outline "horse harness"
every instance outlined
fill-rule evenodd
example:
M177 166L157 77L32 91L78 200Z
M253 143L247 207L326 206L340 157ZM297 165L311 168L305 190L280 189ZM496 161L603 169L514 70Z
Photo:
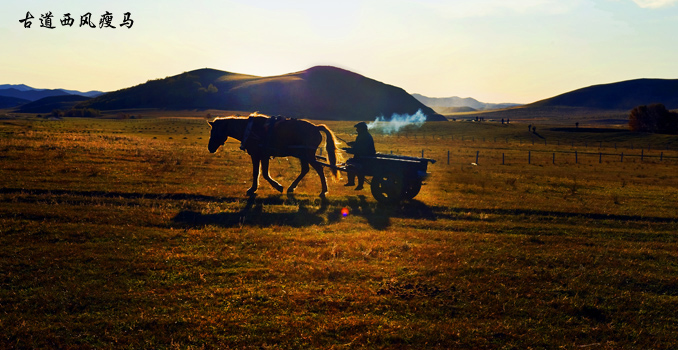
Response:
M284 121L295 121L298 119L292 118L287 118L280 116L274 116L267 118L263 125L257 125L255 122L255 117L249 117L244 133L243 138L241 142L240 149L244 151L246 150L246 142L251 138L256 141L258 141L258 146L264 149L272 149L271 145L275 138L275 130L277 125ZM287 146L290 148L308 148L304 146Z
M249 137L251 132L252 127L254 122L254 118L250 117L249 119L248 117L248 122L245 129L243 139L242 137L240 148L241 150L245 151L246 147L245 144Z

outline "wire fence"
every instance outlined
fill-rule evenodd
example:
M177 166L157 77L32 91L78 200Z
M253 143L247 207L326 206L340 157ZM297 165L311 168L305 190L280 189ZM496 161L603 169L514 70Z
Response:
M514 135L503 137L474 136L427 133L405 133L390 135L377 133L373 135L375 142L395 148L385 150L377 147L378 151L383 153L434 159L438 165L474 164L512 165L547 164L558 165L620 163L638 162L664 164L678 164L678 137L668 137L653 141L640 139L634 140L620 140L562 139L554 140L532 135L528 138Z
M494 164L508 165L515 164L551 164L555 165L607 163L617 162L620 163L629 162L670 163L670 162L678 164L678 156L672 156L666 155L663 151L656 154L648 154L643 150L636 152L622 152L618 153L602 152L560 151L530 150L513 150L504 152L496 151L467 151L461 155L453 155L451 151L447 151L447 154L442 157L438 157L438 162L442 160L448 165L461 162L464 163L472 163L477 165L489 163ZM422 151L422 157L426 152Z
M386 153L435 159L440 164L473 163L477 165L484 164L499 164L503 165L522 164L550 164L557 165L578 164L639 162L652 163L671 163L678 164L678 150L672 150L670 146L663 149L657 147L637 148L632 146L626 147L611 147L607 148L600 146L594 148L584 146L583 150L571 144L567 145L569 149L563 149L563 143L557 147L549 149L532 148L531 145L522 145L522 147L494 147L488 144L477 147L469 147L469 145L441 150L441 146L433 148L429 147L412 152L412 146L407 151L391 150Z
M376 137L403 139L410 141L454 141L466 143L480 143L501 145L536 146L548 146L578 148L593 149L602 149L653 150L678 151L678 139L657 142L629 141L567 139L548 139L536 136L530 138L517 136L495 137L456 135L414 134L396 134L392 135L384 134L377 134Z

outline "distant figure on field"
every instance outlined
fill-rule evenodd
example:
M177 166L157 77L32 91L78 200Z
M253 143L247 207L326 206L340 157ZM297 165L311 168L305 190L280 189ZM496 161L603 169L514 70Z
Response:
M357 132L357 136L355 141L346 143L351 147L345 149L347 153L353 154L355 156L348 160L349 169L353 167L358 168L361 166L361 157L372 156L376 154L373 138L372 137L368 130L367 124L364 121L354 125ZM358 177L358 185L354 190L363 190L364 176L349 170L348 173L348 182L345 186L354 186L355 182L354 181L357 174Z

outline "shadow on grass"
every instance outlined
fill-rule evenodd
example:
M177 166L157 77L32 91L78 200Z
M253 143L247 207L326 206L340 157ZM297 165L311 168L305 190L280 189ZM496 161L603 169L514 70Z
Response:
M250 197L242 209L236 212L228 212L205 214L189 210L182 211L172 219L175 224L191 227L202 227L206 225L214 225L224 227L234 227L247 225L263 227L278 226L305 227L314 225L335 223L342 219L342 209L348 209L348 215L364 217L369 225L378 230L385 230L389 228L393 217L431 220L436 220L436 214L424 203L417 201L411 201L391 206L369 201L362 195L333 201L322 199L318 208L317 201L308 199L299 200L294 196L288 196L285 200L280 194L262 198ZM275 212L283 205L294 206L298 207L296 211L284 212Z
M23 203L45 203L45 196L51 198L50 203L60 204L62 196L64 203L70 205L88 205L92 198L124 199L115 205L138 205L124 200L150 199L155 200L202 202L243 203L242 207L239 211L205 214L190 210L182 210L171 220L174 225L197 228L212 225L224 227L253 226L269 227L274 226L306 227L314 225L337 223L342 219L341 209L347 208L351 216L363 217L372 228L379 230L386 230L390 228L394 218L432 221L443 220L480 220L480 214L489 214L496 215L498 221L509 217L519 221L523 217L531 221L541 218L570 220L589 219L605 222L604 225L615 227L632 224L640 225L653 224L657 232L649 232L644 236L653 236L658 239L675 241L676 237L673 233L666 233L660 230L671 230L678 224L678 219L674 217L661 217L649 215L636 215L550 211L521 208L514 209L431 206L416 200L407 201L392 205L386 205L370 200L363 195L342 197L325 200L314 198L274 195L262 198L252 197L243 202L243 197L222 197L185 193L127 193L123 192L0 188L0 194L21 194L21 198L11 199ZM15 213L15 217L20 217L32 221L59 219L48 214L38 215L34 213ZM636 239L646 239L649 237L636 237Z
M364 217L371 226L378 230L384 230L390 227L392 218L400 218L419 219L435 221L437 217L432 208L422 202L415 200L406 201L398 204L388 205L377 202L368 202L364 195L360 195L353 197L349 197L339 203L345 203L345 207L350 210L351 215L358 215Z
M250 197L244 202L242 197L224 197L185 193L140 193L134 192L40 189L0 188L0 194L21 195L20 202L45 202L44 197L50 197L51 202L58 203L62 201L70 205L88 205L95 199L104 198L116 200L116 205L125 205L126 201L134 201L142 199L165 201L212 202L243 204L240 211L205 214L192 210L183 210L172 219L173 223L183 227L191 227L198 228L207 225L215 225L223 227L234 227L246 225L263 227L278 226L304 227L321 224L332 224L342 219L341 209L347 208L352 216L362 216L374 229L385 230L390 227L392 218L400 218L436 220L437 215L432 208L419 201L413 200L393 205L385 205L368 199L363 195L338 198L332 200L291 196L273 195L266 197ZM31 216L30 221L48 218ZM139 205L132 202L128 205Z
M247 225L265 227L283 225L281 226L302 227L316 225L339 220L341 215L325 215L329 206L329 202L322 200L319 209L311 208L311 200L297 200L292 195L285 200L280 194L261 198L254 196L249 197L243 208L236 212L225 212L209 214L203 214L195 211L187 210L182 211L175 216L172 221L183 226L194 227L201 227L207 225L214 225L224 227L234 227ZM288 212L277 212L266 209L274 207L278 208L284 205L298 205L297 211Z

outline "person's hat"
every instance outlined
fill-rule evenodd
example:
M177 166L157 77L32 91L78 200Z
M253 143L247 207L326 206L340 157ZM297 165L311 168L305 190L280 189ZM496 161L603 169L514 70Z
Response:
M357 129L367 129L367 124L364 122L360 122L356 124L353 126Z

